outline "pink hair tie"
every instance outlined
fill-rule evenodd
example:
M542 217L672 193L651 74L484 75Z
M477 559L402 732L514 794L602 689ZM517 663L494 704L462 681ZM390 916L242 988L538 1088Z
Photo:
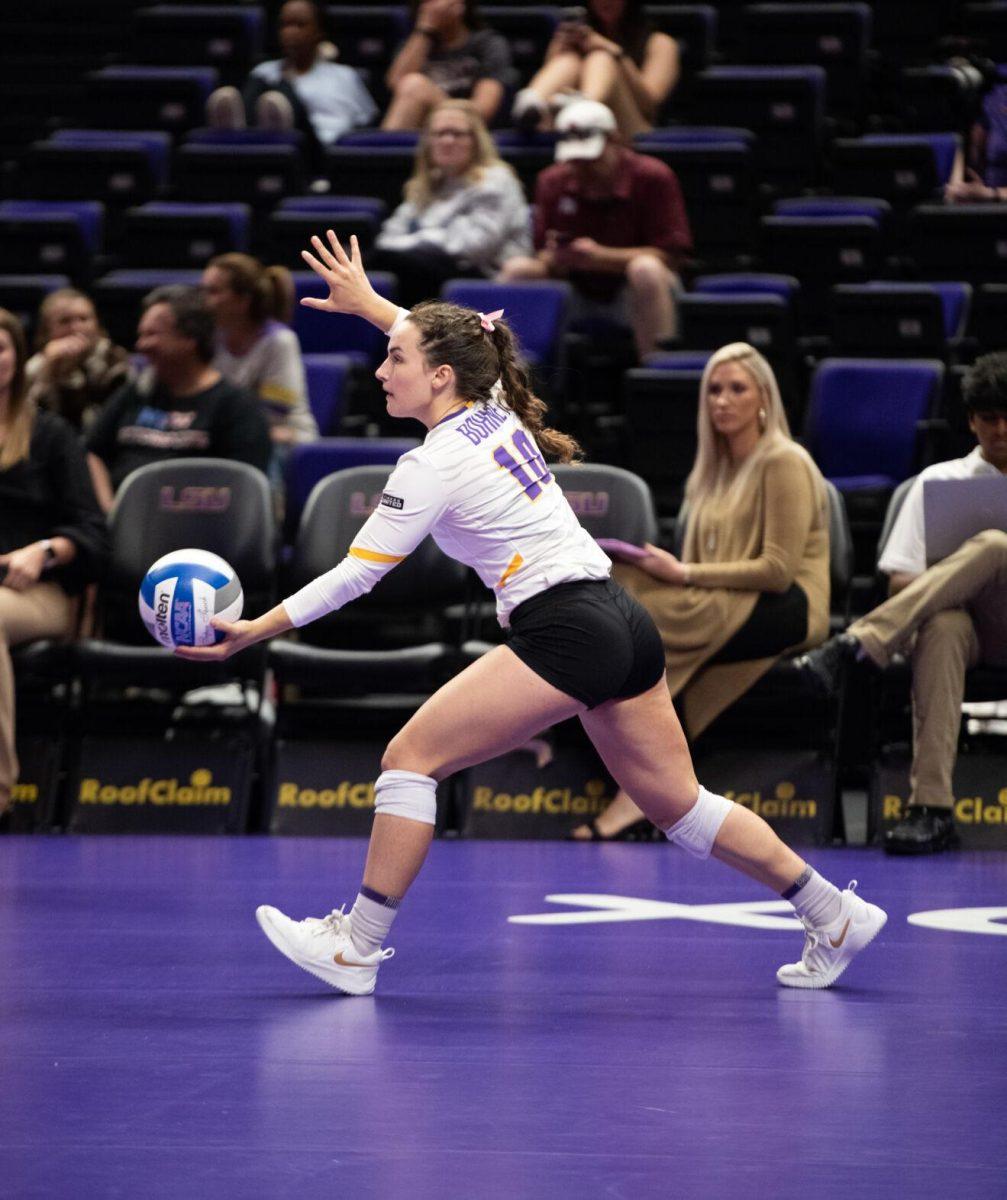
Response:
M493 322L499 319L504 315L504 310L501 309L489 314L479 312L478 314L482 328L492 333L496 330Z

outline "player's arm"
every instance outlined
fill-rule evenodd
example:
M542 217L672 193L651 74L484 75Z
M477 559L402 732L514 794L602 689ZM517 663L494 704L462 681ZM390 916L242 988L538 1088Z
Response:
M340 608L372 589L388 571L408 556L429 532L447 504L442 485L434 469L424 462L407 456L399 463L389 479L378 506L358 532L345 558L333 569L316 578L266 614L251 621L225 622L215 617L211 624L226 636L215 646L178 648L175 654L194 661L221 661L255 643L305 625Z
M328 247L318 235L311 238L315 253L302 250L302 257L311 269L323 279L329 288L329 296L324 299L304 297L300 304L322 311L360 316L383 331L389 331L399 315L398 306L378 294L372 286L363 268L358 241L355 235L351 236L349 257L332 230L327 230Z

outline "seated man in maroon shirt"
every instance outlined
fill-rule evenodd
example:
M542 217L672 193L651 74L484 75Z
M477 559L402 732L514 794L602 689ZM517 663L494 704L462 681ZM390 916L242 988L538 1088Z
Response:
M551 278L568 280L574 287L573 319L602 314L631 327L640 356L652 351L661 339L674 335L676 322L675 296L680 286L677 270L692 248L691 235L678 181L672 170L659 160L633 152L618 142L613 112L597 101L585 100L568 103L557 117L556 164L539 174L535 198L534 257L518 257L505 262L500 278L504 281Z

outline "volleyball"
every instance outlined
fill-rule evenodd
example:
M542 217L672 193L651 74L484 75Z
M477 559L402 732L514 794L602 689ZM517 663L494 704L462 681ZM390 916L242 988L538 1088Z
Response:
M141 584L138 600L140 615L151 636L164 647L213 645L225 636L211 627L210 620L217 615L230 622L239 619L243 609L243 594L240 581L231 566L218 555L198 549L183 549L164 555L149 568Z

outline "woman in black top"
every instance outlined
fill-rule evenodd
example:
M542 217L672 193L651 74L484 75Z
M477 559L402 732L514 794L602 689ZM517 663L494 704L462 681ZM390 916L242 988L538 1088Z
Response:
M0 577L0 813L8 806L18 770L14 738L14 677L9 651L10 646L44 637L67 637L72 633L76 609L73 598L88 581L96 579L107 553L107 537L104 519L95 498L86 463L75 433L60 416L36 409L28 400L25 378L27 352L23 327L12 314L0 308Z

